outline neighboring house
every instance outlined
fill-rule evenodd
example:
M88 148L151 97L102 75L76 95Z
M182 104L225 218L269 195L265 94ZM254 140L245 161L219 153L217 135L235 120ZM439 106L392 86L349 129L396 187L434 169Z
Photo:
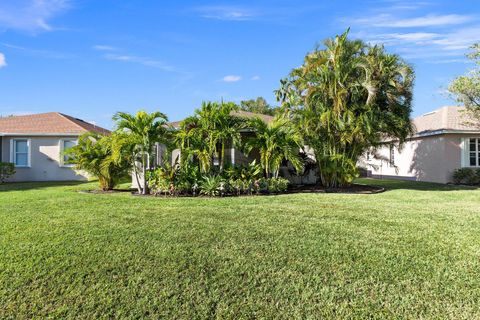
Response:
M19 116L0 117L0 161L14 163L16 173L9 181L52 181L83 180L87 178L86 174L75 172L71 165L66 164L63 154L64 150L76 144L79 136L89 131L108 134L107 130L76 118L56 112Z
M465 108L449 106L441 108L425 114L414 119L415 133L404 145L400 150L392 146L382 148L376 153L380 155L381 160L375 159L372 155L368 155L365 161L372 176L382 178L396 178L420 181L443 183L452 182L452 173L459 168L480 168L480 126L474 126L466 124L467 120L464 113Z

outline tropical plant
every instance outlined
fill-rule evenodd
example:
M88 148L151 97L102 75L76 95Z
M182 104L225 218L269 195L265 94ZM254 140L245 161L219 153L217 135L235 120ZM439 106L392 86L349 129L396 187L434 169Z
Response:
M250 128L254 130L254 136L248 139L245 144L247 152L254 150L258 150L260 154L260 163L268 179L271 175L278 177L280 166L284 160L290 161L297 171L302 171L302 163L299 154L303 145L302 138L299 132L295 127L291 125L288 119L280 117L276 117L272 122L268 123L259 118L251 119L248 124Z
M130 168L130 163L124 160L117 160L114 151L114 142L117 138L116 134L110 135L101 135L97 133L90 132L80 136L78 140L78 144L68 149L65 153L68 157L67 163L73 164L75 169L84 171L93 176L98 178L101 189L105 191L113 189L119 182L122 178L127 176Z
M279 193L287 191L289 183L289 180L284 178L278 177L280 178L273 178L267 179L268 189L269 192L274 193Z
M131 144L122 146L130 151L134 160L133 167L134 174L136 178L139 193L146 194L149 192L149 188L147 176L149 172L155 169L153 152L154 148L157 143L168 143L169 131L167 125L168 117L160 112L148 113L144 111L140 111L133 115L123 112L116 113L113 118L116 123L117 132L124 133L130 137L127 141ZM144 180L140 184L140 176Z
M200 194L208 196L215 196L222 195L225 191L225 182L221 176L219 175L213 175L209 176L205 176L201 182L200 185Z
M15 174L15 168L13 163L5 162L0 162L0 183L4 183L8 178Z
M214 159L218 159L218 164L221 173L223 171L225 163L225 149L227 144L232 144L232 146L238 146L241 141L240 130L244 121L233 113L239 109L234 103L229 103L203 102L201 108L196 110L194 116L185 119L181 124L179 129L176 134L176 141L182 152L182 166L185 161L192 162L197 162L201 170L205 173L210 171L214 164Z
M307 54L303 65L293 70L288 78L281 80L281 88L275 92L282 104L285 114L301 131L306 145L313 150L317 162L320 181L325 187L335 187L347 185L357 176L357 161L367 150L377 148L386 143L402 144L413 131L410 119L414 73L412 68L396 55L386 53L383 47L368 45L359 40L351 41L347 39L348 29L344 34L325 41L325 47Z
M472 52L466 56L476 63L476 67L472 68L468 73L453 80L449 87L449 91L459 103L461 103L466 106L467 115L469 118L465 122L469 125L480 127L480 42L472 46Z

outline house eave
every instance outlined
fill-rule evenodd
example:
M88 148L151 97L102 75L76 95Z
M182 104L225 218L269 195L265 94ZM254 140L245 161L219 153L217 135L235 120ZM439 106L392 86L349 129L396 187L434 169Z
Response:
M54 136L71 137L77 137L81 135L81 133L16 133L0 132L0 136L4 136L23 137L28 137L45 136L50 137Z

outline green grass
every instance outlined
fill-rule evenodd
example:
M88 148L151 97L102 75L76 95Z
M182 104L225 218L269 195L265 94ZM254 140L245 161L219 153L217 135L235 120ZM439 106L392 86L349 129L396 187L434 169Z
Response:
M211 199L207 198L169 198L137 197L126 194L81 194L77 190L93 188L94 184L70 184L66 186L50 183L12 184L0 186L0 318L176 318L195 319L286 318L440 318L471 319L480 317L480 190L410 182L361 180L365 183L381 185L387 188L386 192L374 195L330 194L297 194L276 196Z

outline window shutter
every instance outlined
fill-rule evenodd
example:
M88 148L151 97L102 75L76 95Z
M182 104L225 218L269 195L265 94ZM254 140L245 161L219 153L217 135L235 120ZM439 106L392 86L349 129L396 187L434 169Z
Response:
M14 161L14 140L12 139L10 139L10 162L13 163Z
M468 138L461 138L460 148L461 152L461 167L467 167L469 166L467 163L468 159Z

